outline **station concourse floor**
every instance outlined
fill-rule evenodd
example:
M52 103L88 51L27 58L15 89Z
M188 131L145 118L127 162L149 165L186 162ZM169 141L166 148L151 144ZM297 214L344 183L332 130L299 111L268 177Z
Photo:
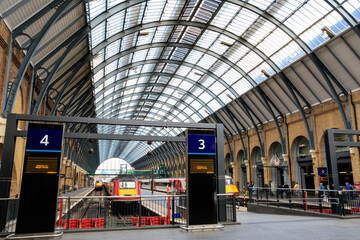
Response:
M213 239L223 239L229 240L233 239L260 240L270 240L289 239L293 240L316 239L353 239L351 240L360 239L360 219L345 219L297 216L263 214L253 213L239 210L237 212L237 218L241 225L225 225L225 228L221 230L199 231L187 232L179 228L147 229L111 231L84 232L64 233L61 239L64 240L100 240L112 240L116 239L123 240L168 240L172 239L177 240L204 239L208 240Z

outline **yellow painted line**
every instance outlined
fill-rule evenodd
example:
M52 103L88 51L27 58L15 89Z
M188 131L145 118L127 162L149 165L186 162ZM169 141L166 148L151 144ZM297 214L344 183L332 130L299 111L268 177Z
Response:
M247 209L236 209L239 211L247 212Z

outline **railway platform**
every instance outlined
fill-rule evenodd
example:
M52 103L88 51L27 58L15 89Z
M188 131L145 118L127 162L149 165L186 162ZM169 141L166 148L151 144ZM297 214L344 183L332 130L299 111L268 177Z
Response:
M228 240L235 239L263 239L265 235L267 240L294 239L294 240L315 239L358 239L360 232L359 223L360 225L360 219L354 219L342 220L330 218L321 218L302 216L290 216L267 214L261 214L248 212L241 210L237 210L237 218L241 225L227 225L222 230L210 231L199 231L187 232L178 228L149 229L135 230L98 231L84 232L65 232L61 239L65 240L69 239L74 240L86 239L90 240L95 239L100 239L104 240L111 239L121 239L125 240L136 239L149 240L156 239L160 240L171 239L177 240L194 239L224 239Z
M91 186L92 187L85 187L81 188L76 191L72 191L64 193L62 193L58 196L61 197L72 197L76 196L78 197L82 196L86 196L95 188Z

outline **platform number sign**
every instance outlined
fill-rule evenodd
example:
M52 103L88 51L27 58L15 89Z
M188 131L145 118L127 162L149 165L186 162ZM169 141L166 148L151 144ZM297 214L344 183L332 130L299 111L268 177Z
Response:
M215 136L213 135L192 134L189 134L188 137L188 154L197 155L215 155Z
M327 176L327 168L323 167L318 167L318 175L321 176Z
M39 152L61 152L63 130L61 129L51 129L29 128L28 131L28 135L29 141L27 141L26 150L26 151Z

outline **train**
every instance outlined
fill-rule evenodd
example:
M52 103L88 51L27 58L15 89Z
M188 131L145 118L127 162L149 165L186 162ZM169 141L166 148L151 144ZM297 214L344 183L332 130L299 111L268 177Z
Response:
M102 190L103 188L103 181L101 179L97 179L99 180L96 180L95 185L95 190Z
M185 194L186 192L186 179L184 178L157 178L159 179L154 179L154 183L153 190L156 191L167 193L173 193L178 195ZM141 182L141 188L144 189L151 190L151 179L142 179Z
M111 200L111 204L113 213L117 215L120 214L130 214L137 213L138 205L138 201L140 198L140 183L138 179L134 176L130 175L119 175L111 180L107 185L106 183L106 189L109 195L114 196Z
M186 194L186 179L184 178L162 178L158 179L154 179L154 183L153 190L156 191L168 193L173 193L178 195L185 194ZM237 187L234 182L232 177L226 175L225 178L225 192L228 194L235 194L235 196L239 196L239 191ZM141 188L144 189L151 190L151 179L143 179L139 181L141 182Z

